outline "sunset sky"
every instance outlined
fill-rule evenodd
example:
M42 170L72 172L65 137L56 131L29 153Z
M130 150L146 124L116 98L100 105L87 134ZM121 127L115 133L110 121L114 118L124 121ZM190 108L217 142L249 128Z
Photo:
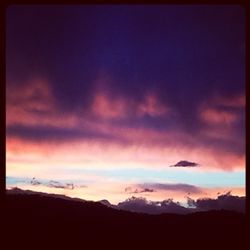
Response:
M186 196L195 197L215 197L220 193L231 191L236 195L245 195L245 9L236 5L205 5L201 6L189 5L123 5L25 6L9 6L6 15L6 180L7 188L17 186L21 188L53 193L57 193L90 200L106 199L115 204L131 196L145 197L150 200L163 200L169 198L179 201L184 201Z

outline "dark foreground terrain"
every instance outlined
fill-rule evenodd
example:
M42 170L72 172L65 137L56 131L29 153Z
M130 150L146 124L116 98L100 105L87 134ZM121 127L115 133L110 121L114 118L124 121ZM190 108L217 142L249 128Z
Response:
M176 247L181 246L187 249L208 249L209 246L218 249L219 245L224 247L231 246L239 247L244 245L246 241L246 215L240 213L225 211L216 211L202 212L185 215L168 214L156 215L141 214L117 210L106 206L97 202L84 202L71 199L65 199L55 196L45 196L37 194L7 192L5 204L5 210L4 216L5 225L3 237L8 247L6 249L52 249L72 249L77 246L77 249L125 249L142 249L146 246L156 250L158 245L162 249L169 249L174 246Z

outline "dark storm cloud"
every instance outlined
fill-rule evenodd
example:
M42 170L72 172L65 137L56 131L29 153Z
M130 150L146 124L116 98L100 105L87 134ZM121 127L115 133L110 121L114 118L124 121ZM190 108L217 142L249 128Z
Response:
M91 129L79 130L78 129L58 128L46 126L35 126L37 127L18 125L11 125L6 128L6 132L7 136L17 137L20 138L33 141L69 141L73 140L90 139L88 140L94 139L103 140L116 141L122 142L122 139L118 138L111 134L108 134L96 131L92 131Z
M215 91L227 94L244 91L244 46L244 13L242 7L198 6L189 7L173 6L100 6L80 7L76 6L44 7L9 7L7 14L7 79L29 77L30 72L45 75L50 78L53 83L54 91L60 103L66 107L76 107L90 97L94 81L101 69L113 79L110 83L114 95L120 93L137 98L143 94L146 89L153 87L160 93L163 100L170 100L183 116L189 105L190 110L206 97Z
M146 114L141 117L137 117L135 118L133 117L129 119L127 118L122 119L118 119L112 122L115 125L125 127L130 127L138 129L143 128L149 129L153 129L159 131L163 131L161 132L172 130L177 128L180 127L176 122L175 118L176 118L174 114L171 114L166 117L167 116L159 117L153 117L148 114Z
M244 30L242 13L240 8L230 8L226 9L213 7L209 8L204 8L200 7L187 9L175 7L163 9L164 7L160 10L156 8L139 10L132 12L137 14L137 23L130 30L130 43L126 46L121 43L116 43L115 46L118 55L123 56L124 61L128 61L127 67L123 67L119 61L119 57L114 58L111 64L110 74L115 74L114 78L119 80L114 82L113 88L117 91L121 90L126 94L137 98L145 92L145 89L154 88L160 93L161 100L170 102L178 113L187 128L194 129L200 124L197 122L196 111L197 105L214 93L218 92L224 95L228 95L244 91L244 74L243 70L244 66L243 54ZM123 22L118 17L118 24Z
M90 106L96 93L96 84L104 82L111 97L123 97L136 103L140 102L148 92L155 92L163 105L171 108L172 113L161 117L153 117L147 114L139 118L130 117L114 121L113 124L135 128L143 127L160 131L170 131L175 128L195 135L207 125L200 119L199 109L200 105L209 101L215 94L220 96L231 97L244 94L245 88L244 64L245 52L245 23L244 8L237 6L126 6L108 6L31 6L9 7L7 11L6 28L6 75L7 85L23 84L26 80L35 76L47 79L52 89L52 94L59 108L64 111L90 112ZM84 132L45 128L30 129L22 127L9 127L6 134L15 134L32 139L53 138L67 139L78 138L94 138L113 139L113 136L89 131ZM198 141L209 147L215 147L244 152L243 138L245 138L243 113L242 108L234 111L239 115L238 120L232 125L234 130L231 134L238 139L209 138L197 136ZM100 91L107 90L101 84ZM184 144L189 144L184 140Z
M95 16L90 14L88 8L81 8L44 6L9 7L7 13L7 42L7 82L14 82L26 79L33 75L49 78L52 83L52 87L57 100L64 109L77 107L80 101L84 103L88 98L93 81L96 77L98 64L98 51L96 51L95 43L99 41L95 37L96 32L95 27Z

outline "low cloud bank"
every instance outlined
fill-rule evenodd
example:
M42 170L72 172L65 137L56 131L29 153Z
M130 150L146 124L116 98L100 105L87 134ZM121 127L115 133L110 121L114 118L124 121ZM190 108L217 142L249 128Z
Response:
M122 210L126 210L134 212L146 213L153 214L170 213L185 214L193 212L205 211L214 210L225 210L234 211L238 212L245 213L245 197L233 196L229 192L219 196L215 199L207 198L201 198L194 200L187 196L187 207L182 206L179 202L172 201L174 199L169 199L161 201L149 201L142 197L135 197L133 196L122 202L118 203L117 208Z
M208 198L204 199L198 199L195 201L194 202L194 206L199 210L219 210L223 209L235 211L244 213L246 208L246 201L245 197L234 196L230 194L230 192L227 193L223 195L220 195L216 198L218 199L212 199Z
M229 191L228 193L220 195L215 199L207 198L200 198L195 200L187 196L187 206L183 206L178 202L176 202L172 199L166 199L162 201L150 201L143 197L133 197L129 198L124 201L119 203L116 205L111 204L108 200L103 200L97 201L106 206L122 210L141 213L154 214L172 213L175 214L186 214L196 212L215 210L225 210L238 212L242 213L246 212L246 197L233 196ZM81 199L75 198L71 198L63 195L42 193L29 190L24 190L14 187L7 191L11 194L38 194L47 195L55 197L60 197L66 199L72 199L82 201L86 201Z
M171 199L163 200L164 201L159 201L153 202L155 201L149 201L142 197L135 197L133 196L124 201L119 203L116 207L117 208L122 210L126 210L128 211L146 213L153 214L170 213L174 213L185 214L189 212L190 211L186 208L182 206L177 202L175 202Z

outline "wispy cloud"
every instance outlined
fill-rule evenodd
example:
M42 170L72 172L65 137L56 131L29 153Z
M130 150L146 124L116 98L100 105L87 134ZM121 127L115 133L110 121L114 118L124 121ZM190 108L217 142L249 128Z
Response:
M132 187L126 187L125 190L126 193L134 194L139 193L150 193L155 192L155 190L150 188L140 188L142 189L138 188L135 188L135 189Z
M144 188L142 189L147 189L151 190L152 189L156 191L158 190L171 191L191 193L195 194L198 193L202 193L202 189L201 189L198 187L193 185L180 183L147 183L143 184L139 184L138 186Z
M52 188L66 189L70 189L73 190L75 188L80 188L87 187L84 185L76 185L72 182L61 182L53 180L48 181L40 180L39 180L34 177L31 180L27 179L22 179L23 183L29 183L33 186L44 186Z

